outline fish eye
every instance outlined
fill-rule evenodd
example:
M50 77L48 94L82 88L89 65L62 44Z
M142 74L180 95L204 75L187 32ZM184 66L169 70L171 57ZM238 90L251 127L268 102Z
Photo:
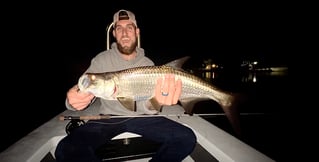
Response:
M97 79L96 78L96 76L95 75L91 75L90 79L93 80Z

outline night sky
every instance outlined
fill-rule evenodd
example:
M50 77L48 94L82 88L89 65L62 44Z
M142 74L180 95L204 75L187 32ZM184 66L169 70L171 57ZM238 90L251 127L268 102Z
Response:
M30 131L30 127L35 127L65 109L64 104L66 91L76 82L79 76L87 67L91 58L106 48L106 27L112 22L113 14L120 9L128 9L135 13L138 25L141 30L141 46L145 49L146 55L152 59L158 65L186 55L192 56L194 61L211 58L218 63L230 66L236 66L244 59L256 59L272 65L288 65L287 54L282 50L285 34L285 27L290 20L289 13L282 4L265 2L255 3L229 3L220 4L212 2L176 2L163 0L161 1L119 1L105 3L81 2L67 3L57 2L51 3L47 2L32 4L19 3L5 6L7 10L2 16L2 34L3 42L2 55L3 85L9 90L4 92L6 103L13 104L2 108L3 113L20 124L16 126L10 125L4 126L4 129L12 131L17 130L25 133ZM11 137L18 136L20 134L10 134Z
M278 3L237 3L223 4L203 2L200 1L183 3L171 4L166 1L137 1L133 2L129 1L119 1L111 3L80 3L66 4L62 3L44 4L37 7L21 8L21 13L14 16L10 15L7 24L11 33L9 37L14 41L13 47L21 47L18 51L24 51L29 53L24 57L33 57L41 59L38 55L48 58L52 57L56 60L73 61L91 58L101 51L105 49L106 28L108 24L112 22L113 14L120 9L127 9L132 11L136 14L138 26L141 28L141 43L147 54L151 58L158 64L164 63L172 59L187 55L202 59L210 57L217 62L233 64L244 59L257 59L269 63L279 65L284 65L288 64L286 58L284 58L285 53L281 50L285 33L285 27L290 18L284 6Z

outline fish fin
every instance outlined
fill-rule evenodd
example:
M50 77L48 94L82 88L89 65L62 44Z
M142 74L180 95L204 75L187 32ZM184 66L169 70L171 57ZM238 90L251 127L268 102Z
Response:
M234 98L232 98L232 101L226 104L222 105L220 103L220 105L226 116L229 122L235 133L238 137L240 137L242 136L240 123L240 115L238 110L238 106L240 98L238 95L233 94ZM211 100L208 98L186 98L182 100L179 101L184 109L186 114L193 115L193 109L196 103L202 101L207 100Z
M238 137L242 137L242 133L240 121L239 105L246 101L248 97L243 94L237 93L233 93L233 98L231 102L231 104L225 105L221 105L222 108L233 129L235 133Z
M226 106L222 106L222 108L229 122L235 133L238 137L241 137L241 132L240 119L240 115L238 111L237 104L233 104L235 105Z
M180 100L180 102L185 111L186 114L192 115L193 113L193 109L196 103L204 100L210 100L207 98L187 98Z
M122 97L118 97L117 100L126 108L131 111L136 111L136 107L135 103L136 105L135 101L131 98Z
M162 110L162 104L161 106L155 97L153 97L149 100L152 105L157 111L161 112Z
M190 57L191 56L186 56L181 58L180 58L172 61L165 64L165 66L168 66L176 68L181 69L183 65Z

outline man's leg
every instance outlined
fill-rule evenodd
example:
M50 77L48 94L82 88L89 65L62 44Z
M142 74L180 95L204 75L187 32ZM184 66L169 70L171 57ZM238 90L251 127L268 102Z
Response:
M153 157L151 161L152 162L158 161L163 162L163 161L168 162L177 162L181 161L185 158L194 150L197 140L195 135L193 131L189 128L181 124L169 119L165 117L141 117L139 118L135 118L127 123L126 122L128 131L142 135L144 138L152 140L158 142L162 144L157 153Z
M103 120L89 121L85 124L75 129L68 135L60 141L55 152L55 155L57 162L100 162L101 160L96 155L96 149L100 146L106 143L112 138L117 135L125 131L125 127L122 122L129 119L121 119L111 119Z

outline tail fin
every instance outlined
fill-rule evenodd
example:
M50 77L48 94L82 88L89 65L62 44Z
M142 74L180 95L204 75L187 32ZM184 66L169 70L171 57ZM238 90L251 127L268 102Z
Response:
M240 122L240 116L238 108L238 105L235 103L230 106L222 106L223 111L224 111L226 116L230 123L234 131L237 136L241 137L242 133Z
M236 94L232 93L230 96L230 101L226 103L218 102L217 102L223 110L236 136L240 137L242 136L242 132L240 123L240 119L239 106L242 100L242 95L240 94ZM201 101L208 100L210 100L207 98L189 98L185 99L179 100L186 113L190 115L193 115L193 111L195 104Z
M242 132L240 120L240 113L239 109L240 105L241 104L247 100L247 96L243 94L238 93L234 93L236 94L233 94L233 100L231 104L227 106L225 106L221 105L222 108L225 113L225 114L231 125L237 137L242 137Z

